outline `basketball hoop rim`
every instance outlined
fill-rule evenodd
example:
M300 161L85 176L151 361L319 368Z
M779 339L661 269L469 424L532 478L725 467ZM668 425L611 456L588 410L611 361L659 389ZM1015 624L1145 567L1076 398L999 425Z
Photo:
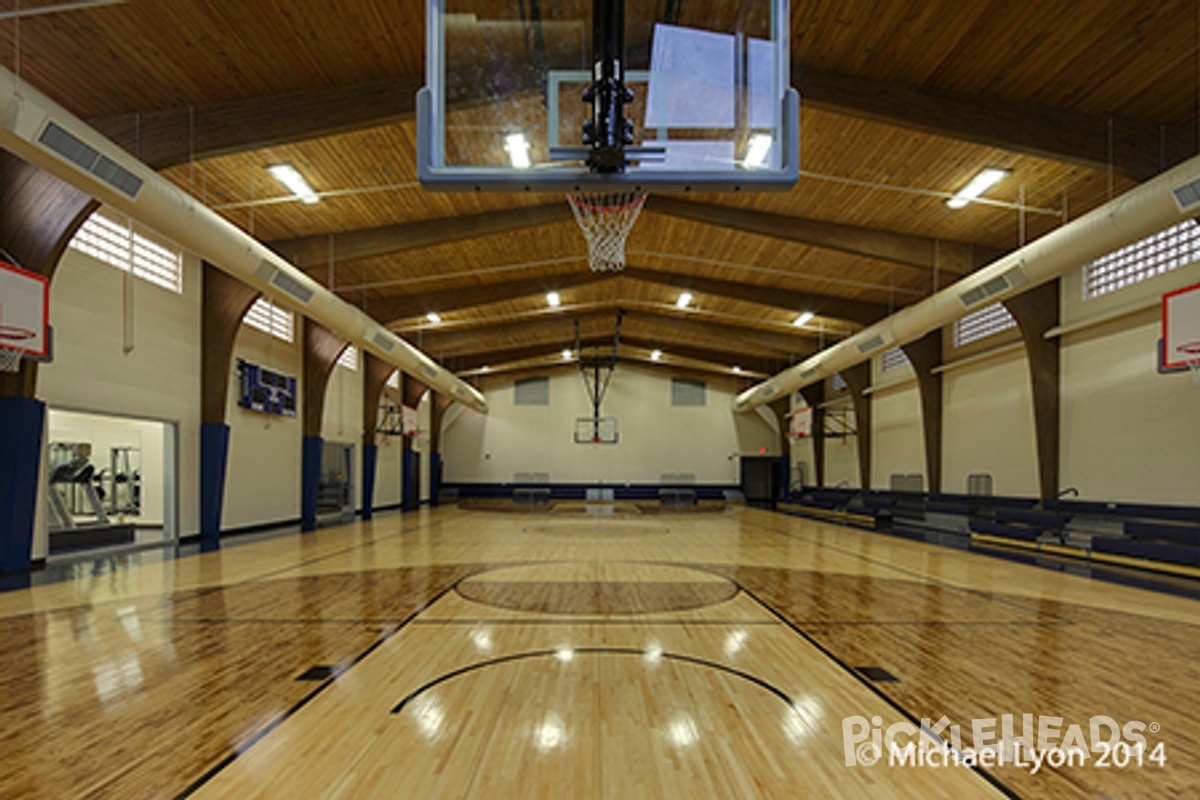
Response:
M1193 356L1200 359L1200 341L1197 341L1176 346L1176 352L1181 354Z
M0 340L11 341L15 342L20 341L25 341L35 337L36 332L30 329L18 326L0 324Z

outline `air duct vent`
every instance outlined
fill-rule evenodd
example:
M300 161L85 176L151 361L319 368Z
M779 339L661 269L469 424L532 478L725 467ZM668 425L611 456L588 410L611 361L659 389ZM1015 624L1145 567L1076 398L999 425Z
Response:
M427 364L422 364L422 372L428 377L432 379L437 377L439 373L437 369Z
M99 152L59 125L52 121L47 123L37 141L55 154L95 176L109 186L131 199L135 199L144 184L143 180Z
M274 266L270 262L263 260L255 271L253 276L266 283L271 283L276 270Z
M454 392L457 396L466 398L466 393L465 389L461 386L455 386Z
M1018 266L1001 275L994 277L979 286L960 294L960 300L967 309L979 304L994 296L1005 292L1014 286L1025 282L1025 274Z
M776 386L767 384L760 391L760 395L764 398L769 398L775 395L777 391Z
M1186 212L1200 205L1200 178L1177 188L1173 190L1173 196L1178 207L1181 212Z
M278 270L270 281L270 283L298 301L302 304L307 305L313 296L314 292L297 279Z
M886 343L882 335L878 334L866 341L858 344L857 348L861 354L866 354L875 350L882 348Z
M965 308L970 308L983 302L987 296L982 287L976 287L960 295L960 300Z
M1010 288L1016 288L1025 284L1028 279L1023 269L1024 260L1021 263L1002 274Z
M60 126L51 121L46 126L39 137L39 143L66 160L85 170L90 172L99 157L99 152Z
M115 162L105 156L101 156L91 172L115 189L131 199L135 200L143 185L143 180Z
M820 368L819 365L800 372L800 378L806 380L815 377L818 373Z
M386 351L391 352L394 348L395 344L393 340L388 337L382 332L377 331L372 338L373 343Z

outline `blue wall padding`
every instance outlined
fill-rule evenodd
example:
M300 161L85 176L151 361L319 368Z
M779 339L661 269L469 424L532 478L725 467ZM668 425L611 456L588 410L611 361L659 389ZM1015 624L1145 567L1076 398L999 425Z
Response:
M220 533L224 492L227 470L230 435L230 428L227 424L206 423L201 426L200 482L200 534L202 539L219 539Z
M370 520L373 516L374 494L376 478L378 446L374 444L363 445L362 452L362 511L361 516L363 520Z
M311 531L317 528L317 506L322 457L324 441L322 437L304 437L302 448L302 490L301 527L302 531Z
M32 562L31 558L45 416L45 404L37 399L2 397L0 401L0 571L28 570Z

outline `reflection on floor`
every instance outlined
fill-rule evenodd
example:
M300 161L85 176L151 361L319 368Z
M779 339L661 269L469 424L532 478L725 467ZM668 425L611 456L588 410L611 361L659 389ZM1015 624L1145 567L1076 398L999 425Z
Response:
M1195 642L1200 608L1194 600L1103 583L1009 561L750 509L679 515L502 513L440 508L297 535L272 536L213 552L168 558L135 552L101 570L79 565L63 582L0 594L0 724L6 732L0 797L165 796L232 797L785 797L1186 796L1200 780L1200 741L1187 697L1200 678ZM1001 737L1005 726L1053 750L1074 729L1093 758L1084 764L971 768L872 761L874 736L911 725L911 740L948 752L916 727L925 719L960 754ZM1147 740L1140 766L1098 767L1094 735L1109 733L1109 721Z

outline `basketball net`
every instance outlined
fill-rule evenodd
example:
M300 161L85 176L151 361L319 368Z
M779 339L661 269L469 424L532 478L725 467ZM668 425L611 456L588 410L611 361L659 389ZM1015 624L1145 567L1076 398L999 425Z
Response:
M21 359L23 355L21 351L4 348L0 347L0 373L14 373L19 371Z
M1194 382L1200 385L1200 343L1193 343L1177 347L1177 351L1186 356L1185 361L1186 366L1190 369Z
M647 195L639 191L610 193L573 193L567 195L567 200L587 242L589 265L594 272L616 272L625 267L625 246L628 236L644 205Z

